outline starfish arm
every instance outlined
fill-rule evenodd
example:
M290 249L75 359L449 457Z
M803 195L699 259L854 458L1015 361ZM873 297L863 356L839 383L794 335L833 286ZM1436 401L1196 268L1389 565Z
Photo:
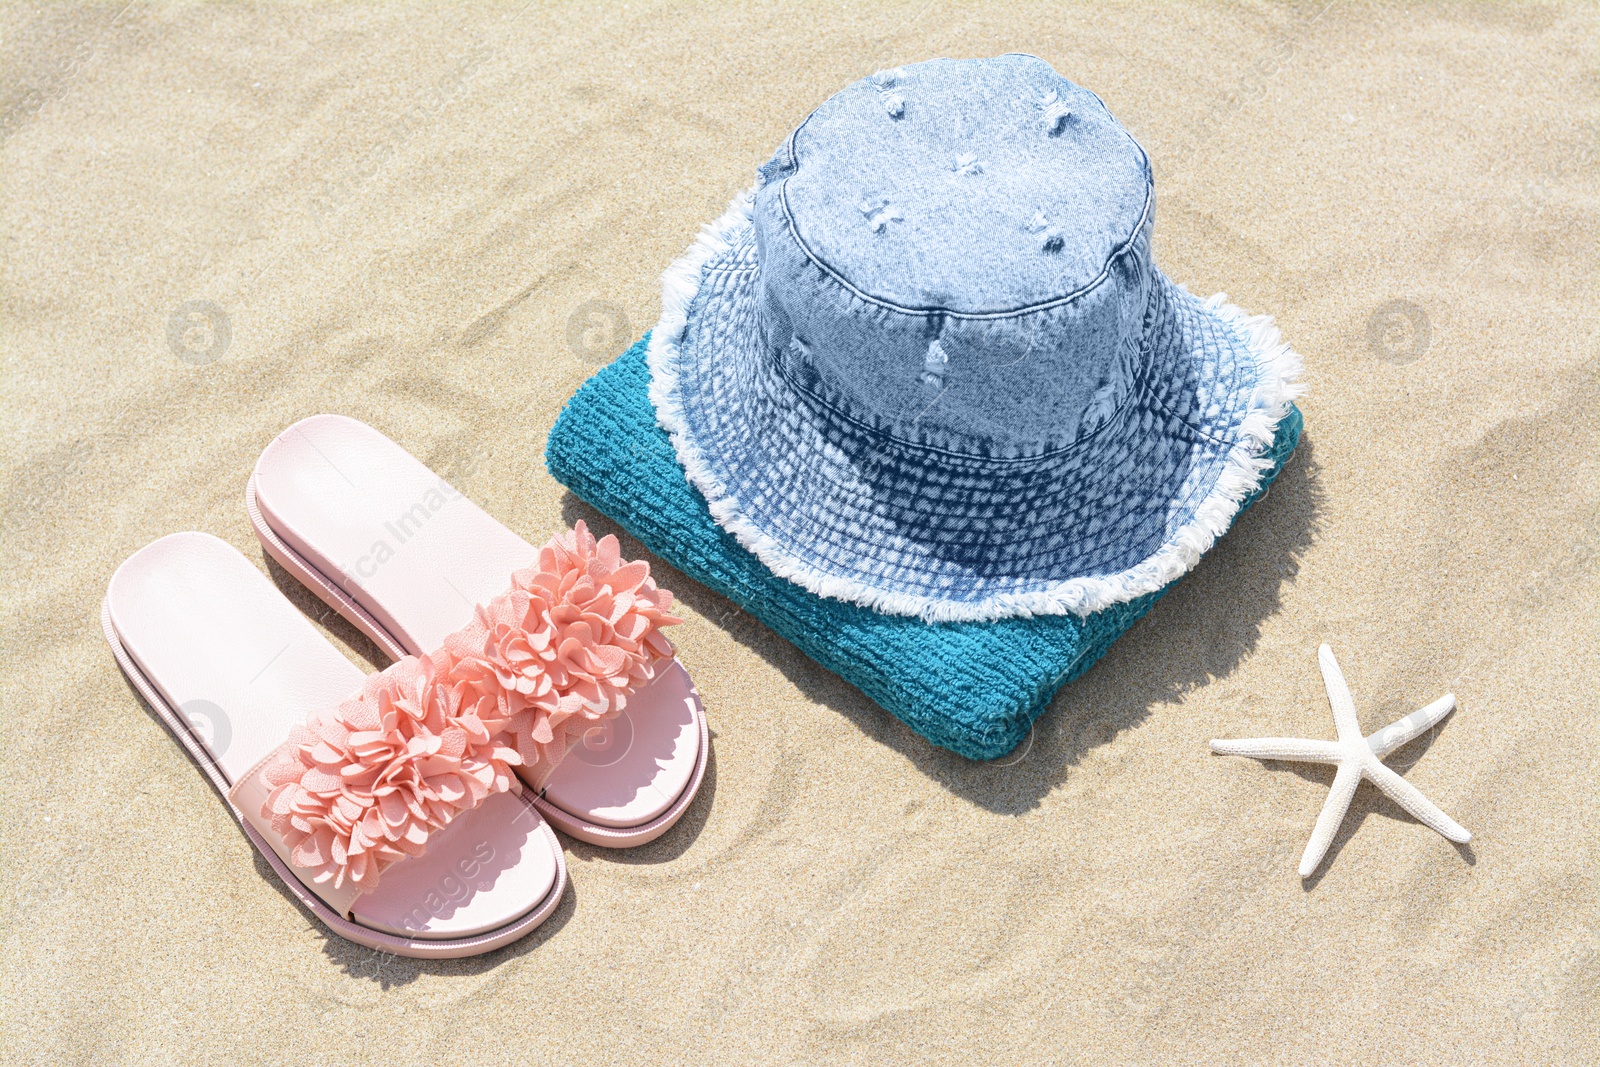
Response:
M1350 691L1331 649L1326 643L1319 647L1319 661L1339 740L1348 741L1362 736Z
M1361 768L1355 762L1348 762L1341 765L1336 775L1328 796L1299 864L1298 873L1303 878L1309 877L1320 863L1345 815L1361 776Z
M1444 697L1380 730L1365 739L1374 756L1380 759L1424 733L1452 711L1455 706L1454 694L1446 694Z
M1464 843L1470 840L1472 834L1452 819L1425 797L1422 793L1393 770L1373 760L1371 765L1362 768L1374 784L1420 821L1453 842Z
M1210 742L1211 751L1218 754L1244 756L1260 759L1277 759L1302 762L1339 763L1341 756L1340 747L1334 742L1310 739L1269 737L1245 739L1215 739Z

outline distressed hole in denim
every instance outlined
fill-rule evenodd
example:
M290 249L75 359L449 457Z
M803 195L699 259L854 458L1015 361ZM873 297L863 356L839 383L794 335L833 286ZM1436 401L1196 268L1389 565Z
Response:
M890 221L903 221L903 217L886 197L864 199L858 204L859 209L873 231L879 233L883 232Z
M884 92L894 87L903 75L903 70L899 68L890 68L878 72L872 75L872 83L877 91Z
M937 338L929 345L924 358L921 380L927 387L940 388L944 385L945 374L949 361L949 356Z
M1059 227L1051 225L1047 215L1040 209L1024 227L1027 232L1036 236L1041 250L1050 253L1061 252L1065 246L1064 231Z
M1066 130L1072 112L1064 103L1056 102L1046 107L1045 116L1047 132L1051 136L1058 136Z

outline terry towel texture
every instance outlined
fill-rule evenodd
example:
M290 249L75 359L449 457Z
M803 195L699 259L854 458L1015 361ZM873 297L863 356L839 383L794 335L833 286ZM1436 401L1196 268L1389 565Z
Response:
M618 523L663 560L730 599L935 744L973 759L997 759L1021 742L1060 686L1082 674L1172 586L1082 618L1071 615L930 624L913 617L886 615L852 603L820 597L775 574L714 522L704 499L688 481L667 434L658 424L649 396L650 376L646 361L648 335L580 387L559 416L546 443L546 465L557 480ZM1303 419L1293 407L1280 422L1268 457L1273 464L1244 508L1263 494L1298 444Z

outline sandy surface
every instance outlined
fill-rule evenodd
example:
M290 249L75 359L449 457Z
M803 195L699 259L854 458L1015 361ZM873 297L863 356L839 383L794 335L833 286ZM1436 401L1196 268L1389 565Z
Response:
M125 8L0 7L4 401L4 746L0 750L0 1058L15 1063L1562 1063L1593 1062L1600 1028L1597 581L1600 394L1600 14L1592 7L1046 7L966 12L951 4L688 12L634 4L592 13L538 7L188 8L135 1ZM676 640L704 695L715 738L712 776L685 822L654 846L621 855L569 844L573 888L552 920L521 943L478 960L419 964L334 941L277 888L217 799L118 673L98 628L99 601L115 565L154 537L188 528L215 531L267 568L242 511L243 483L259 450L291 420L328 409L371 421L530 538L586 515L543 470L542 441L563 399L657 315L659 274L814 104L853 79L898 62L1030 50L1099 93L1152 154L1158 178L1157 259L1178 281L1275 315L1310 367L1306 442L1278 485L1199 569L1041 719L1032 746L1000 765L971 764L930 746L722 600L661 569L688 604ZM1453 689L1461 709L1391 763L1477 836L1457 849L1364 785L1325 866L1306 883L1293 870L1332 778L1326 770L1209 756L1211 736L1333 735L1314 655L1323 640L1336 648L1369 731ZM359 661L374 649L274 570L277 583Z

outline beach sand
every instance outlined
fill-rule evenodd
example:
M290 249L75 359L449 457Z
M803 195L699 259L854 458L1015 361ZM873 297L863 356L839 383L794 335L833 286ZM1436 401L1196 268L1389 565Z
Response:
M672 7L162 5L0 7L0 339L4 355L4 746L0 753L0 1059L15 1064L555 1063L1570 1064L1595 1061L1600 1023L1600 731L1596 728L1600 514L1600 14L1594 6L1250 5ZM420 963L335 940L285 895L196 770L120 675L99 629L100 602L115 566L150 540L181 529L211 530L243 551L365 667L378 652L264 559L241 506L253 459L291 421L328 410L366 420L439 469L501 521L535 541L578 518L612 528L545 474L543 440L565 398L655 320L661 274L812 107L852 80L897 63L1028 50L1101 95L1155 162L1158 262L1175 280L1275 318L1308 365L1305 443L1272 492L1106 659L1059 696L1023 749L985 765L935 749L729 604L656 562L687 618L672 634L706 701L715 758L702 795L680 826L652 846L618 854L567 841L573 887L555 917L520 943L475 960ZM1325 864L1306 882L1294 870L1332 779L1329 769L1209 755L1211 737L1334 736L1315 656L1320 642L1335 648L1369 732L1453 690L1460 709L1389 762L1476 836L1457 848L1363 784Z

